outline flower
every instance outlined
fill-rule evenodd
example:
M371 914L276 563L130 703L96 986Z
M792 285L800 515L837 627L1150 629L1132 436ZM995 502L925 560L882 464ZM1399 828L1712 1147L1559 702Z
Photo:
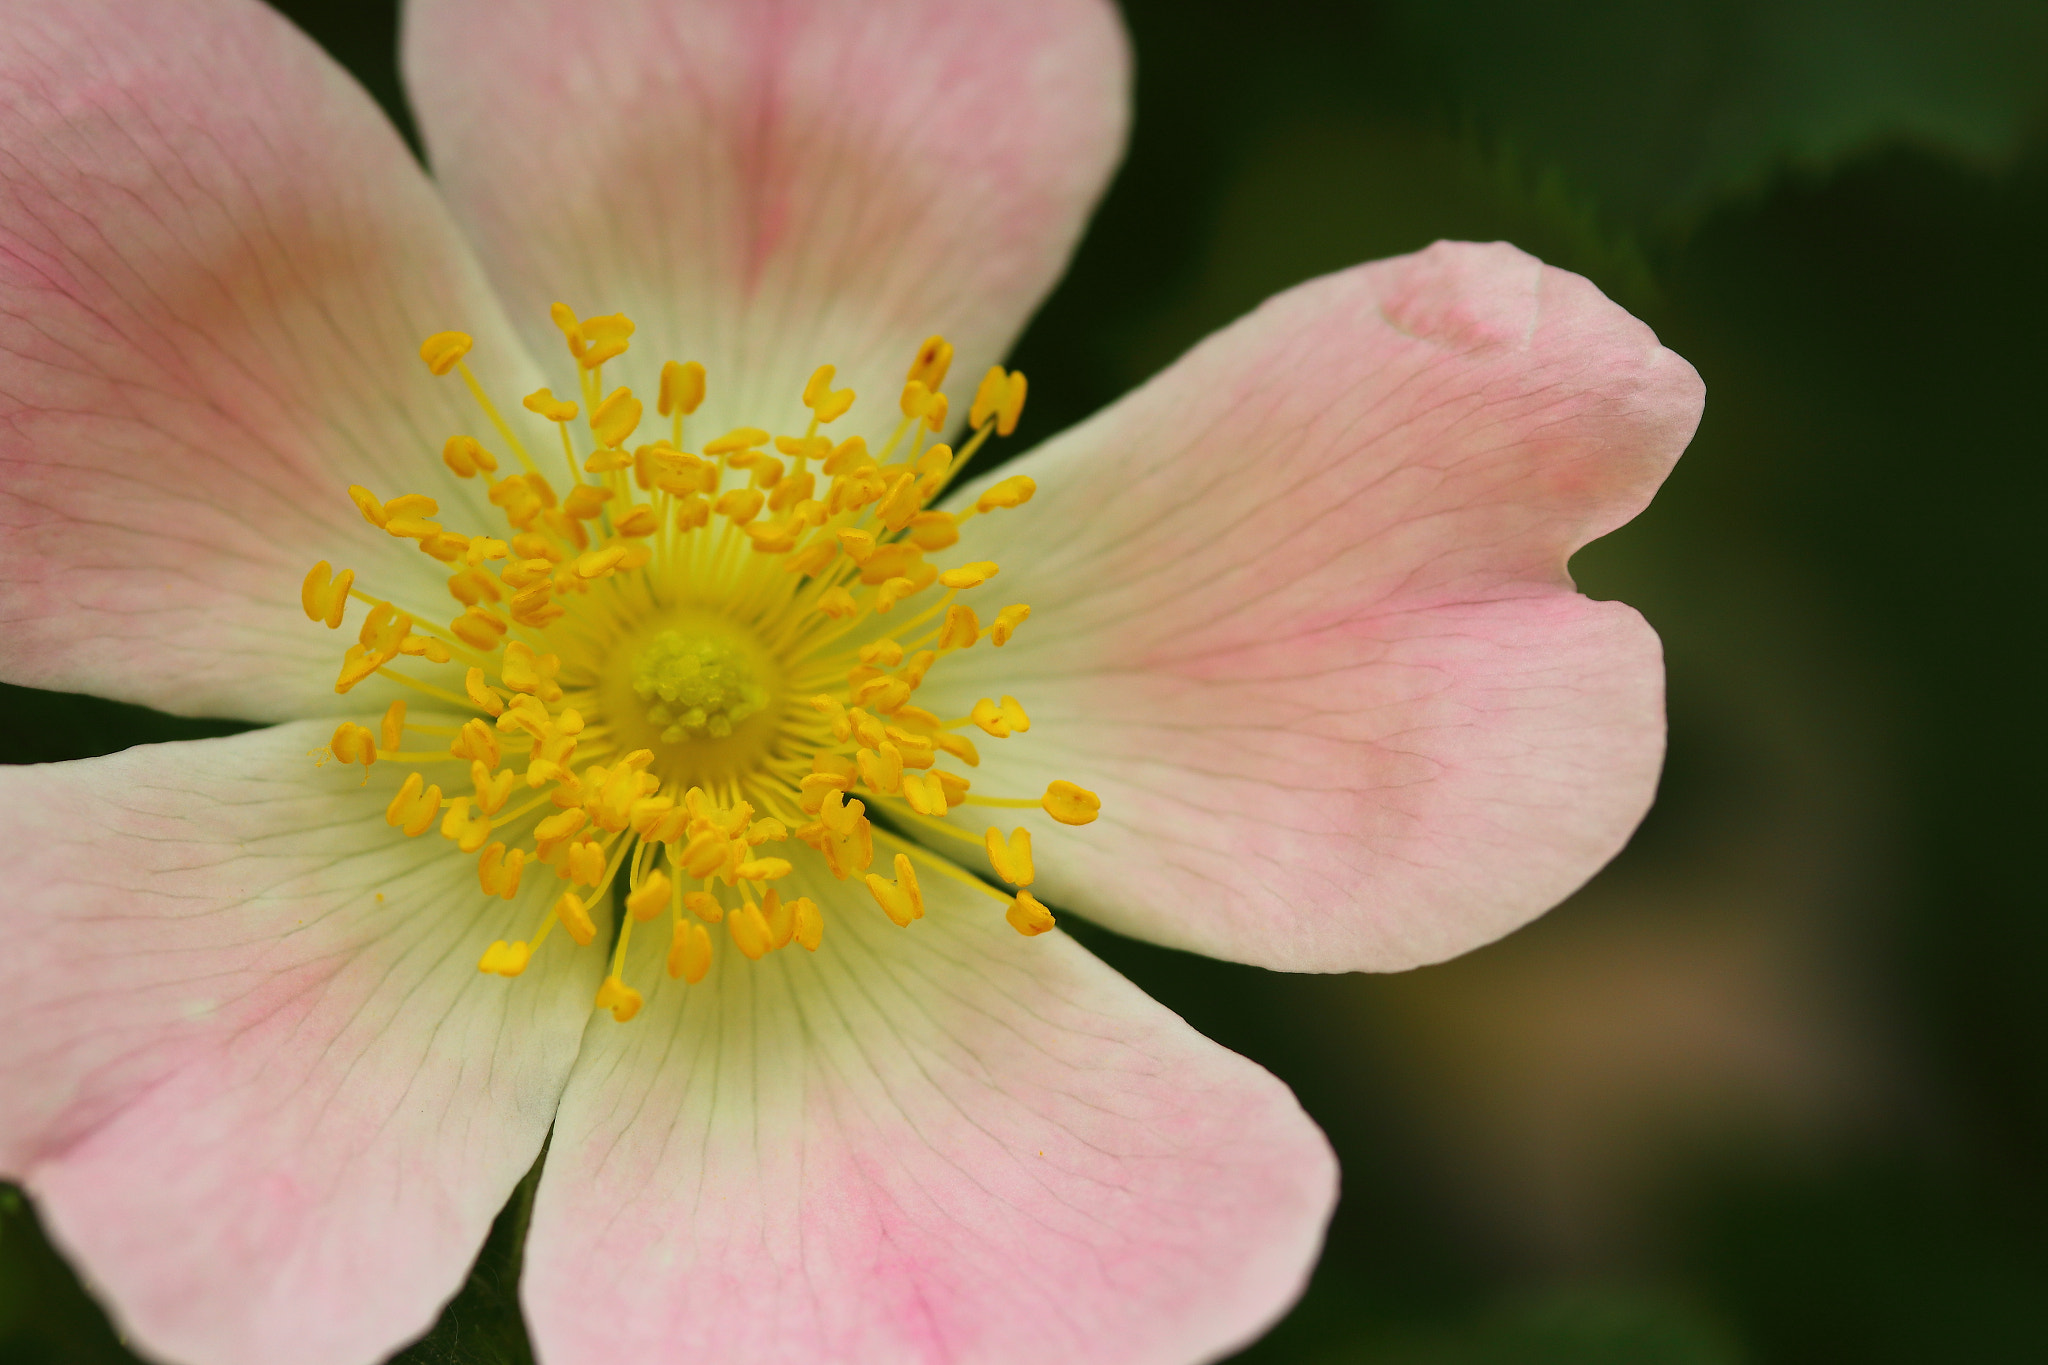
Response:
M1010 893L942 876L920 839L862 889L798 842L761 958L726 947L666 977L666 942L605 959L607 908L459 852L486 804L461 791L449 839L418 823L424 787L407 796L394 743L443 708L460 744L468 670L412 604L542 555L468 560L492 520L476 412L451 355L487 395L532 395L532 431L575 400L583 478L629 410L608 389L541 391L637 324L617 366L702 362L705 438L742 427L812 441L840 391L862 396L837 416L880 452L936 332L985 374L1063 262L1123 138L1126 55L1102 3L419 0L406 21L410 83L438 191L358 89L282 21L250 2L82 0L35 9L0 33L0 668L17 682L283 723L235 737L1 773L0 1169L34 1191L53 1230L136 1341L165 1359L238 1365L367 1361L429 1323L547 1139L521 1288L543 1359L1191 1361L1259 1331L1298 1292L1335 1192L1327 1146L1273 1077L1193 1034ZM1241 961L1304 970L1397 969L1463 952L1528 920L1596 869L1626 838L1650 797L1661 753L1661 673L1655 634L1628 608L1579 596L1563 570L1578 546L1639 511L1691 435L1700 388L1690 368L1579 279L1507 248L1444 245L1296 288L1206 343L1126 400L942 505L1033 480L1029 505L976 517L971 555L1032 618L999 650L992 638L938 660L917 703L942 722L990 701L973 787L1100 818L1084 826L1021 812L1028 857L1006 835L973 880L1041 897L1131 933ZM478 712L526 710L526 780L580 733L562 706L583 667L625 687L578 721L656 727L654 770L758 715L792 713L745 637L638 615L630 647L580 659L495 649ZM377 672L338 694L323 556L399 606L348 620L363 657L412 647L446 695L383 731L399 685ZM588 599L549 562L566 618L623 586L629 544L589 552ZM730 791L667 807L746 840ZM682 368L636 382L674 415L699 401ZM674 430L633 472L654 482L692 468Z

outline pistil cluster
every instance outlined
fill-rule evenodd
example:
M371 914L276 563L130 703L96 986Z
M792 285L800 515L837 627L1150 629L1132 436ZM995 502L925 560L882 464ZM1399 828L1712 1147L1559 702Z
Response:
M558 428L565 473L551 479L465 363L472 338L447 331L425 341L420 356L435 376L460 375L496 439L451 435L441 457L457 477L483 479L506 524L500 534L468 534L442 525L434 498L348 489L366 521L446 565L453 611L375 597L323 560L306 577L301 594L307 617L339 630L351 598L368 606L335 684L345 694L374 675L397 680L438 714L410 719L406 700L394 701L374 727L344 721L326 751L343 763L412 765L385 818L408 838L434 831L475 864L481 893L511 900L530 876L551 874L564 884L531 934L491 942L479 970L518 977L557 925L579 947L597 941L604 895L623 906L597 1003L625 1022L644 1000L623 974L634 925L667 919L669 976L699 983L712 964L714 924L746 958L823 940L824 909L783 887L807 844L840 881L858 880L897 926L924 915L919 868L988 891L1021 934L1042 934L1054 919L1028 890L1034 878L1029 831L991 828L977 841L944 817L962 805L1041 809L1067 825L1093 821L1100 804L1086 789L1058 780L1038 799L984 795L946 762L979 766L972 730L999 741L1027 732L1031 720L1014 696L980 700L965 717L942 717L914 703L926 676L959 650L1004 646L1031 614L1027 604L1003 605L985 622L967 599L998 576L998 564L959 556L963 522L1025 505L1036 491L1028 476L1003 479L958 513L932 505L987 438L1012 432L1027 394L1023 375L992 367L978 384L960 450L947 446L949 343L932 336L908 367L894 433L880 449L823 435L856 401L822 365L801 393L811 419L801 435L740 426L689 449L688 422L707 394L703 366L669 361L660 367L655 406L667 433L637 445L645 407L629 387L604 388L604 368L627 354L634 325L623 316L580 318L561 303L552 312L578 370L579 398L530 393L523 407ZM1003 891L907 834L976 844ZM886 875L873 869L878 841L891 856Z

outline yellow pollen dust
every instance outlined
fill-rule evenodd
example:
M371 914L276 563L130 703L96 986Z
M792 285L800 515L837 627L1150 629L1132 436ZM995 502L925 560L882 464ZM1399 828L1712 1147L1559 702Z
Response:
M824 434L857 400L825 364L802 389L809 420L800 435L744 425L693 442L687 425L708 394L704 366L667 359L658 369L653 440L644 403L628 386L605 387L605 367L628 355L635 326L622 315L582 318L559 302L550 310L576 369L574 396L540 388L519 406L558 429L561 462L550 476L466 363L473 338L452 330L425 339L419 354L433 376L458 376L475 400L486 432L450 434L438 457L458 478L481 478L505 525L481 533L444 526L434 498L347 490L373 530L410 541L447 568L448 603L386 601L322 560L300 588L307 618L338 631L352 600L367 608L335 682L343 695L373 676L400 682L439 714L409 719L405 702L339 726L322 757L370 770L380 760L411 767L384 810L396 838L436 834L475 866L479 894L511 901L538 876L561 882L537 920L481 947L480 972L518 977L559 924L572 951L605 942L610 962L594 1004L626 1022L646 998L625 976L634 927L663 920L668 976L700 983L714 962L713 925L750 961L793 945L819 950L827 913L880 913L905 928L926 914L919 871L969 883L1003 904L1006 921L1025 936L1050 930L1054 918L1028 889L1035 876L1030 832L990 827L979 840L944 818L962 805L1039 809L1065 825L1092 822L1101 804L1091 792L1061 780L1035 798L979 794L963 771L981 762L970 730L1005 741L1031 728L1016 697L982 698L967 716L944 718L915 704L920 686L954 652L1005 645L1031 614L1021 602L979 611L963 594L990 592L1001 566L963 552L963 522L1028 504L1036 489L1027 476L1001 480L958 514L932 506L983 443L1014 430L1027 392L1023 375L993 366L976 387L961 448L945 445L952 346L935 335L913 357L898 402L901 418L881 448ZM806 846L850 892L824 906L787 888ZM978 849L989 873L978 876L901 833L928 834Z

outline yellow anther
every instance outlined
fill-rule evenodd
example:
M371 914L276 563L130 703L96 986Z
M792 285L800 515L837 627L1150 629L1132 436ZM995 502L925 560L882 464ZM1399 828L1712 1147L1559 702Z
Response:
M844 586L836 586L826 591L819 599L816 610L827 616L837 619L847 619L857 614L859 610L858 603Z
M964 803L971 785L967 778L947 771L935 770L932 774L940 784L949 806L958 806Z
M975 507L978 512L986 513L1000 508L1005 509L1018 507L1030 501L1036 490L1035 481L1028 476L1018 475L1003 480L985 490L976 501Z
M571 837L582 829L588 820L588 813L580 808L572 808L544 819L535 826L534 836L538 842L551 842Z
M979 619L970 607L956 603L949 607L937 643L939 649L946 651L969 647L976 643L980 635Z
M676 530L682 534L707 526L711 513L710 501L701 496L691 496L678 501L675 514Z
M1049 910L1032 896L1028 891L1020 890L1005 914L1006 921L1021 934L1028 937L1042 934L1055 927L1055 921Z
M636 920L644 922L653 918L670 904L672 885L668 877L662 871L656 870L648 874L639 887L628 894L626 904L628 910Z
M424 777L416 771L409 775L399 791L387 806L385 819L389 826L398 827L406 823L423 791Z
M913 773L904 774L901 780L902 793L909 805L919 814L936 817L943 817L948 809L943 790L935 774Z
M463 614L450 624L450 629L460 640L474 648L488 652L496 649L500 638L505 634L508 625L500 618L479 606L471 606Z
M876 513L879 520L892 531L905 529L922 508L923 498L913 474L905 470L892 479Z
M1031 609L1027 604L1013 604L1002 609L990 627L989 636L994 646L1001 647L1010 640L1019 626L1029 617Z
M812 373L803 390L801 401L806 408L814 409L830 394L832 381L836 373L835 367L829 364L820 366Z
M1041 801L1042 808L1054 819L1065 824L1078 826L1088 824L1096 819L1101 807L1100 799L1096 794L1064 780L1056 780L1050 783Z
M375 763L377 755L373 736L367 728L351 722L342 722L333 734L329 747L335 758L343 764L361 763L366 769Z
M875 550L875 538L871 532L853 528L843 528L836 533L841 546L856 565L863 565Z
M368 489L358 485L350 485L347 491L349 496L365 519L372 525L380 529L384 528L389 517L382 502L376 498Z
M420 538L421 550L444 563L452 563L463 556L467 548L468 538L459 534L450 532L442 532Z
M388 753L401 749L408 703L401 699L391 702L380 723L380 748Z
M765 502L764 496L758 489L746 488L730 490L720 495L713 507L714 513L730 518L735 524L744 525L759 514Z
M681 363L671 360L664 363L661 370L657 398L657 413L665 418L679 412L685 416L693 414L701 404L706 394L706 379L704 367L696 361Z
M707 892L694 891L685 894L684 901L685 907L702 920L712 923L722 922L724 911L716 897Z
M986 830L984 842L992 866L999 877L1015 886L1029 886L1035 879L1034 867L1029 830L1022 827L1015 828L1006 841L997 827L991 826Z
M873 464L873 459L868 451L865 439L860 436L854 436L834 447L822 463L821 470L827 477L836 477Z
M899 641L885 638L862 646L857 654L864 664L871 664L886 668L894 667L901 662L904 656L904 649Z
M906 382L900 398L900 410L905 419L917 419L923 417L931 401L932 392L922 380L912 379Z
M759 908L769 932L769 945L772 950L778 950L786 946L791 938L794 926L793 907L782 900L778 890L770 888L765 895Z
M614 520L614 530L621 536L638 538L654 535L660 528L659 515L651 505L638 504Z
M500 572L499 577L506 585L515 589L523 589L545 581L551 576L554 566L549 560L542 558L529 558L513 562Z
M726 864L728 856L728 841L714 829L695 833L677 858L686 871L698 878L710 877Z
M998 705L988 698L981 698L972 706L969 720L994 738L1007 738L1012 730Z
M912 693L914 684L903 679L885 676L868 680L855 689L853 700L883 715L890 715L907 703Z
M494 717L502 715L505 708L503 698L486 683L485 675L481 667L470 667L465 678L465 691L470 702Z
M391 521L403 518L415 519L431 517L439 511L439 505L435 499L422 494L407 494L384 502L383 510L387 519L386 526L387 530Z
M947 419L949 406L947 396L942 393L934 393L927 403L923 415L923 421L928 430L935 434L943 430Z
M470 478L480 471L491 472L497 469L495 457L474 438L466 435L456 435L448 438L444 445L442 455L444 464L459 477Z
M856 393L852 388L833 391L827 394L813 409L814 416L819 423L828 425L844 415L856 401Z
M574 401L557 400L549 389L544 387L525 397L522 401L524 407L549 421L564 423L574 419L580 409Z
M1027 384L1025 375L1017 370L1008 375L1007 388L997 416L997 435L1006 437L1012 434L1019 420L1026 400Z
M328 562L322 561L311 570L302 585L302 603L310 619L322 622L332 629L338 629L343 619L355 576L353 570L343 570L330 580Z
M886 737L885 727L862 709L854 708L847 713L857 744L869 749L878 749Z
M939 575L939 582L948 588L959 589L973 588L987 581L999 572L999 567L994 561L976 561L944 572Z
M944 382L954 354L954 348L942 335L934 334L923 343L906 375L906 382L919 382L936 392Z
M509 978L517 977L526 969L531 957L531 946L525 942L508 943L500 939L489 945L479 962L479 971L483 973L496 974Z
M604 878L605 862L602 846L593 841L585 840L569 845L568 860L569 880L577 884L595 887L601 884Z
M551 909L555 918L578 946L587 946L595 939L596 927L583 900L572 892L563 892Z
M344 694L376 672L387 661L377 655L369 653L360 644L352 646L345 652L343 662L335 686L336 694Z
M575 573L579 579L592 580L604 577L618 568L629 555L626 546L615 545L608 548L587 553L579 557L575 564Z
M578 319L572 309L563 302L558 301L550 306L550 320L563 332L569 353L580 362L586 346L586 341Z
M712 946L708 932L701 924L679 921L674 926L671 943L667 956L666 967L669 977L693 984L700 982L707 973L712 959Z
M822 917L816 904L809 897L798 897L789 904L794 939L808 951L815 952L821 942L823 926Z
M772 881L789 875L793 865L786 859L771 857L749 860L740 864L735 870L735 875L739 880L760 881Z
M310 569L302 582L302 607L309 620L319 622L323 620L326 613L328 588L333 568L327 560L320 560Z
M913 867L907 855L899 853L894 857L895 882L874 874L867 874L864 880L879 905L896 925L903 927L924 915L924 905Z
M623 314L613 314L582 319L580 329L586 341L586 348L578 358L583 369L594 369L625 352L636 329L635 324Z
M970 409L969 425L977 431L996 418L1007 394L1008 378L1001 366L992 366L983 376Z
M642 1009L643 997L638 991L626 985L617 974L606 976L595 998L594 1007L608 1009L618 1023L629 1022Z
M591 414L590 425L598 440L606 447L620 447L637 429L643 413L643 405L627 388L619 387L605 398Z
M612 490L598 485L582 484L571 490L563 504L563 514L578 520L591 520L602 514L605 505L613 496Z
M707 443L703 448L703 454L708 457L727 455L735 452L765 445L769 440L769 433L763 429L752 427L739 427Z
M508 848L504 843L493 843L483 850L478 866L480 884L486 895L497 895L507 900L512 899L517 892L526 856L525 850L518 848Z
M496 766L500 751L498 741L490 726L480 719L472 719L465 723L450 746L450 755L462 759L480 759L490 766Z
M509 768L494 773L479 760L472 760L472 780L477 803L485 815L494 815L503 808L513 789L517 777Z
M736 948L751 960L758 960L773 948L772 934L765 917L757 905L746 903L732 910L726 917L726 926Z
M420 357L432 374L438 377L447 375L463 359L473 346L473 337L458 331L446 331L430 335L420 346Z
M1013 696L1005 695L1000 700L1000 715L1011 733L1024 733L1030 729L1030 721L1028 715L1018 701Z
M924 511L913 516L908 526L907 539L929 554L945 549L958 542L960 535L956 519L949 513L942 511Z
M892 742L884 741L878 750L862 750L856 755L862 779L870 789L879 794L887 795L896 794L901 788L903 780L903 764L900 749Z

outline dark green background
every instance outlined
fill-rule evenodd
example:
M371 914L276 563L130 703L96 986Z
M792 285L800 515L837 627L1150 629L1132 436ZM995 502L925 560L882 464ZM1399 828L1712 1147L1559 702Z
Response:
M1201 1029L1286 1078L1341 1151L1346 1192L1309 1295L1244 1361L1421 1364L2048 1361L2048 925L2041 888L2043 367L2048 360L2048 7L2016 0L1636 4L1447 0L1343 6L1130 0L1139 71L1134 147L1074 265L1015 356L1034 381L1026 434L1040 437L1100 406L1269 293L1320 272L1447 238L1505 238L1598 282L1701 370L1709 396L1700 436L1650 512L1576 561L1587 591L1636 603L1663 632L1670 664L1671 758L1659 802L1632 848L1578 897L1526 931L1456 963L1400 977L1298 978L1224 965L1081 931L1096 950ZM0 1361L129 1360L15 1193L0 1188ZM0 759L41 762L228 728L10 687ZM517 1200L462 1295L408 1362L525 1361L515 1303ZM281 4L397 110L393 17L378 4Z

